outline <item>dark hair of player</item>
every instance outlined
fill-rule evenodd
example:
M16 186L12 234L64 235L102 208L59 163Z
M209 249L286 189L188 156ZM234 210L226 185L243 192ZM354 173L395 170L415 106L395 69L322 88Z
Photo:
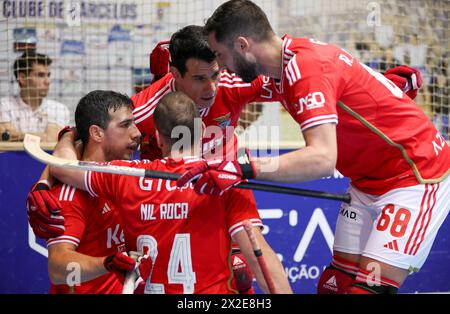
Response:
M190 25L181 29L172 35L170 42L169 48L171 59L171 65L178 69L178 70L183 77L186 72L186 63L188 59L196 59L210 63L215 60L215 55L210 48L206 38L203 32L203 27L194 25Z
M181 92L171 92L162 97L155 110L153 115L156 128L158 131L171 146L182 138L182 136L190 136L190 142L192 146L199 140L194 136L198 135L195 131L195 119L200 117L197 107L192 99L191 99L185 94ZM173 129L178 126L188 127L189 133L185 132L179 135L181 137L173 137L172 134Z
M19 73L24 73L27 77L31 71L32 67L35 63L48 66L51 65L52 61L48 56L43 54L37 53L33 50L27 50L19 57L15 61L13 65L13 70L16 80Z
M269 39L274 33L266 15L262 10L262 9L252 2L247 0L231 0L218 7L213 14L207 21L204 27L205 34L215 33L215 37L218 42L226 45L232 49L234 40L239 36L250 37L257 42L262 42Z
M75 118L76 128L82 142L86 145L89 139L89 129L91 125L96 125L105 130L111 120L110 112L114 112L123 107L133 108L132 100L126 95L112 91L100 90L96 90L89 93L80 99L75 111Z

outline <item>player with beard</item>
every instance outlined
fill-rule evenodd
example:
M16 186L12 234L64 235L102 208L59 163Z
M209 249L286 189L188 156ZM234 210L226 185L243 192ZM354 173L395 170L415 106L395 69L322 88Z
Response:
M170 72L141 92L131 97L135 106L133 113L136 120L136 124L143 134L144 138L141 148L141 159L150 159L161 158L161 152L155 141L155 129L153 119L153 112L158 101L166 94L173 91L181 91L187 94L196 104L207 131L202 140L202 151L209 158L230 154L230 158L234 158L237 145L237 140L234 135L234 129L237 125L238 120L243 107L250 102L259 101L273 101L271 95L265 88L265 82L268 78L260 77L250 83L244 83L241 78L226 71L220 71L214 54L209 47L203 32L203 27L191 25L183 28L173 34L169 43L170 60ZM160 66L168 61L161 59ZM228 153L225 143L230 143Z
M62 214L65 219L65 230L63 235L48 240L48 271L52 283L50 293L100 294L122 293L124 276L122 272L134 270L135 264L134 260L121 253L126 251L123 233L118 214L111 201L107 198L94 198L84 191L77 189L73 185L63 184L58 182L50 192L56 198L60 201ZM134 124L131 110L132 102L127 96L110 91L94 91L89 93L80 100L75 112L76 129L84 147L81 159L87 161L106 162L117 159L131 160L140 140L140 133ZM75 271L79 276L74 276Z

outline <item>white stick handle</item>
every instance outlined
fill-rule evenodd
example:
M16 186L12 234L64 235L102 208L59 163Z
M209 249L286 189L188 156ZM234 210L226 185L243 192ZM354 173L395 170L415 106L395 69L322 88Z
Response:
M135 287L135 283L138 278L138 274L134 271L132 271L127 273L125 279L123 287L122 294L134 294ZM139 253L134 251L130 251L128 255L137 261L140 255Z

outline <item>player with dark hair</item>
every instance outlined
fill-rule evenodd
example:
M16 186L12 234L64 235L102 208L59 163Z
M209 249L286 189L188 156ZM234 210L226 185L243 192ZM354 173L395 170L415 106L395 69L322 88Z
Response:
M215 56L209 47L206 38L203 34L203 29L199 26L190 25L183 28L172 35L169 45L170 57L170 72L162 78L151 85L146 89L132 97L135 107L133 113L136 120L136 124L143 134L144 138L141 148L141 159L153 159L161 157L161 152L156 146L153 118L154 109L159 99L171 91L181 91L187 94L196 104L205 126L215 127L215 131L204 135L202 148L203 152L214 156L225 154L225 143L232 142L233 146L237 146L232 127L236 126L244 104L255 101L271 101L271 96L264 88L264 78L260 77L252 83L245 83L238 77L225 71L220 72ZM162 64L158 63L158 75L162 74L159 68L162 68L167 56L160 51L162 47L158 46L155 53L162 58ZM155 67L158 62L151 62ZM230 154L234 153L232 148Z
M238 244L249 263L261 288L268 291L266 282L255 256L249 239L243 225L244 220L252 221L255 235L259 243L278 293L291 293L290 287L279 259L264 239L259 229L262 225L254 200L241 190L232 190L225 193L222 197L198 196L190 184L177 188L175 183L160 179L148 179L92 172L84 172L50 167L50 173L63 182L70 183L79 188L87 191L94 197L107 198L119 211L128 250L136 251L150 256L152 265L145 287L145 293L235 293L229 286L231 272L228 260L231 244L231 237ZM172 92L161 98L155 110L156 134L158 142L166 158L153 161L114 161L109 164L176 173L184 172L198 157L188 155L193 151L200 151L194 147L200 146L200 137L195 138L195 134L201 134L201 124L194 122L199 116L195 103L182 92ZM69 132L63 136L55 149L54 154L63 158L76 159L73 133ZM190 149L174 150L171 135L166 134L166 130L173 130L176 126L185 128L184 135ZM102 145L95 143L100 149Z
M281 38L274 33L264 12L250 0L232 0L221 5L206 22L205 28L210 46L214 51L221 66L225 66L248 82L262 74L270 77L269 88L281 101L286 109L300 126L306 142L306 147L277 157L249 159L249 156L234 164L236 171L226 171L223 165L228 163L200 161L178 181L181 186L193 178L201 175L195 185L195 191L213 194L219 193L247 178L284 182L298 182L318 179L332 174L335 168L351 179L350 193L353 203L341 205L344 210L355 212L356 219L340 215L336 227L333 263L324 272L319 282L319 292L377 293L396 293L410 272L418 271L425 261L436 235L450 208L450 148L420 108L394 84L379 73L366 66L342 49L313 39L296 38L286 35Z
M119 218L119 212L107 198L94 198L84 191L77 189L71 185L63 184L58 182L50 192L61 204L61 210L65 220L65 230L63 235L48 240L48 271L52 283L50 293L80 293L97 294L122 293L125 272L135 270L135 261L120 252L126 251L123 233ZM141 134L134 124L131 110L132 102L129 97L112 91L102 91L98 90L89 93L80 100L76 108L75 117L77 132L83 144L84 148L81 159L90 161L105 162L117 159L130 160L138 146ZM150 265L143 259L141 265Z

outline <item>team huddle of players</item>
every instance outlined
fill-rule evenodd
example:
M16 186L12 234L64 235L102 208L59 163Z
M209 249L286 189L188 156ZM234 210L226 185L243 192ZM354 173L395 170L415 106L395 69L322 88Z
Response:
M450 198L450 149L431 123L410 97L417 93L419 72L403 66L389 71L383 75L369 68L338 47L309 39L275 35L263 11L249 0L231 0L221 5L203 27L188 26L173 34L170 43L170 73L154 73L161 78L131 98L111 91L93 91L81 99L75 113L76 131L61 132L54 154L62 158L90 160L148 169L184 173L177 182L51 168L42 175L44 179L56 178L59 182L50 189L47 182L39 181L28 195L29 222L37 236L48 238L49 272L53 293L121 293L125 271L137 271L136 292L155 293L251 293L253 275L264 292L269 290L243 227L243 220L251 220L277 293L292 293L280 262L261 234L261 223L252 192L230 188L246 179L291 182L317 179L330 174L336 168L351 180L349 191L353 201L347 207L358 215L355 219L339 216L336 228L332 263L322 274L318 284L318 293L395 293L411 271L418 271L425 261L438 230L448 213L450 206L445 200ZM253 101L279 101L299 124L305 137L306 147L278 157L251 158L245 150L238 151L235 136L224 127L220 133L197 138L203 124L195 123L200 117L204 126L230 126L235 127L243 107ZM189 130L189 148L174 149L179 138L171 138L172 130L179 125ZM75 261L80 265L80 284L71 286L67 281L67 264ZM375 261L381 272L374 279L367 265ZM138 262L121 251L139 251L142 255ZM130 161L140 143L142 161ZM277 171L266 171L267 164L278 164ZM159 60L163 70L168 61Z

